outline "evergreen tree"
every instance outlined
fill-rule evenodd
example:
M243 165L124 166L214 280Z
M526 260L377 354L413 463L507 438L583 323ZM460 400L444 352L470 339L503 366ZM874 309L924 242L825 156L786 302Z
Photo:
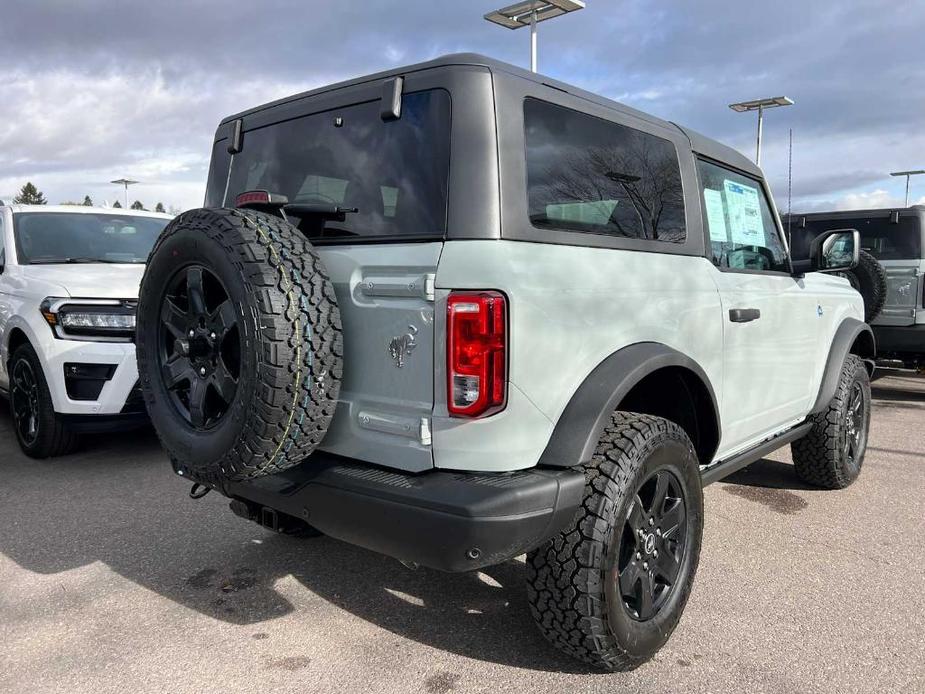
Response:
M154 211L158 213L165 213L166 211L164 206L163 203L159 202L156 205L156 206Z
M13 204L34 205L43 205L48 203L44 196L31 182L27 182L21 189L19 194L13 200Z
M137 200L132 203L131 208L131 209L136 210L144 210L143 204L139 201Z
M85 206L93 206L93 202L89 195L86 195L84 199L82 204Z
M115 208L121 209L122 207L121 203L119 201L115 201L112 207Z

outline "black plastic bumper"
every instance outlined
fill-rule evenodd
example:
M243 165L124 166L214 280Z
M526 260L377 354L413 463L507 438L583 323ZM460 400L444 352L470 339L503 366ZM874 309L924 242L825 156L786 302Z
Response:
M484 474L434 470L418 474L406 474L318 452L302 464L288 471L246 482L225 484L223 491L228 497L244 502L252 519L275 518L275 514L263 512L266 508L302 520L327 535L405 561L451 572L465 571L500 563L536 547L571 523L584 494L584 473L571 470L534 469L506 474Z
M907 326L884 326L872 325L877 347L877 356L899 355L909 357L925 357L925 323Z

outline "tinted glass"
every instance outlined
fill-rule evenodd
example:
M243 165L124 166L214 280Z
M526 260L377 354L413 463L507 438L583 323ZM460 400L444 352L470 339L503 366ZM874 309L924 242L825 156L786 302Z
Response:
M169 219L111 214L23 212L14 214L14 234L19 264L108 263L145 263L154 243L165 226L169 223Z
M713 263L718 267L747 270L790 272L788 255L760 182L720 166L704 161L698 161L704 222L709 234Z
M686 237L681 177L675 147L667 140L579 112L533 99L526 99L524 107L529 215L532 223L539 228L564 229L630 238L682 243Z
M375 101L315 114L244 133L243 150L234 156L226 204L231 204L238 193L259 188L287 196L290 202L356 208L357 213L347 213L344 221L292 214L313 238L440 237L445 232L450 131L450 96L444 89L407 94L403 96L401 119L384 122L380 116L381 102Z
M224 206L224 196L231 156L228 150L229 140L225 139L214 143L205 199L204 206L216 208Z
M890 214L885 212L879 217L870 217L823 219L807 217L805 227L800 225L802 217L798 215L792 215L790 228L792 253L795 258L808 258L810 242L819 234L830 229L850 228L859 230L861 237L861 247L880 260L917 259L921 257L921 219L917 216L901 216L898 224L890 222Z

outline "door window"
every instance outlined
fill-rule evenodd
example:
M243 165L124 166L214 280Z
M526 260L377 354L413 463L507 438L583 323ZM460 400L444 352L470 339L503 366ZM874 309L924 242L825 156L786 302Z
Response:
M701 186L704 224L708 231L713 262L717 267L738 270L781 272L791 273L788 254L760 182L726 168L702 160L697 162Z

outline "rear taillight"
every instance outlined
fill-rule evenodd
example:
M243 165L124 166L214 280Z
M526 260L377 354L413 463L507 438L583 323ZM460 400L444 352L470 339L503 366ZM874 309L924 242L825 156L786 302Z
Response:
M450 293L447 303L447 333L448 411L453 416L474 417L492 414L504 408L506 398L507 332L506 298L502 294L492 291Z

